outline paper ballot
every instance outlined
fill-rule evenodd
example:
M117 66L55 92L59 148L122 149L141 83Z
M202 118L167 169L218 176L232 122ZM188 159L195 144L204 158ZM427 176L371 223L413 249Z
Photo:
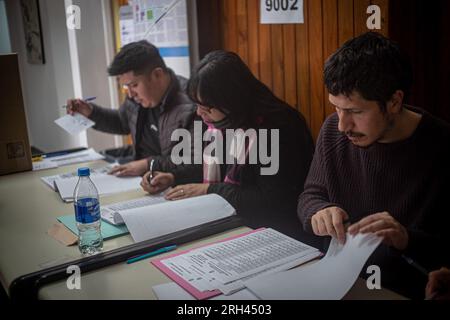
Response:
M70 134L72 135L76 135L82 132L95 125L95 122L92 121L86 117L79 113L75 113L72 117L72 115L66 115L54 121L59 126Z
M347 239L345 245L340 245L335 238L332 240L328 251L325 257L316 263L302 267L252 280L246 281L245 286L261 299L266 300L337 300L342 299L351 288L357 279L366 261L381 242L383 240L373 234L358 234L354 236L347 234Z

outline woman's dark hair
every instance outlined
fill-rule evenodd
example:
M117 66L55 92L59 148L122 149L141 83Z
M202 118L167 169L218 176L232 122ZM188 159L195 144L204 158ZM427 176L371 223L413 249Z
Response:
M108 74L111 76L117 76L128 72L133 71L135 75L140 75L153 70L158 67L162 68L165 72L167 69L165 63L160 54L157 48L146 40L142 40L140 41L130 43L124 46L114 58L108 69Z
M228 115L233 127L256 127L255 121L258 116L268 117L279 111L290 107L285 103L274 95L269 88L257 79L237 54L227 51L219 50L208 53L194 68L187 86L187 92L190 98L195 102L202 105L216 108Z
M348 97L355 91L359 93L365 100L377 101L382 111L385 112L387 103L391 98L397 89L403 91L406 98L412 84L412 70L410 62L407 56L403 53L398 44L376 32L368 32L348 41L340 48L326 61L324 71L324 81L329 93L336 96L342 94Z

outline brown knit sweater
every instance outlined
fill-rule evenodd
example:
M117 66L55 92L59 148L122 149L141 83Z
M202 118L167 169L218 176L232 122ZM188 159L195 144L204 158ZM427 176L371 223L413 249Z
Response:
M304 191L299 198L298 213L305 230L312 232L311 219L316 212L329 206L337 206L345 210L353 223L370 214L387 211L409 231L409 247L402 253L409 256L430 270L449 264L450 248L449 240L450 214L449 194L450 172L450 125L419 109L412 109L424 115L412 136L400 142L386 144L376 143L366 148L354 146L348 139L337 130L338 118L335 113L327 119L320 132L313 161L306 181ZM368 262L384 266L385 281L392 277L396 283L400 272L410 278L404 280L403 287L412 277L421 278L411 267L405 264L398 251L381 246ZM416 293L423 292L425 277L415 289ZM410 297L419 297L410 293ZM409 294L401 288L402 293Z

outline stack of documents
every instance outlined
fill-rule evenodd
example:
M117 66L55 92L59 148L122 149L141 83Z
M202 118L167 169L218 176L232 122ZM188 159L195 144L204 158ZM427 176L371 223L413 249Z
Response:
M40 161L33 162L33 170L36 171L45 169L54 168L61 166L73 164L98 160L104 159L105 158L94 150L95 149L89 148L91 149L75 152L69 153L57 156L47 157L43 156L43 159Z
M354 236L347 234L345 245L340 245L336 239L333 239L325 257L318 262L307 266L247 281L244 285L257 296L262 299L277 300L341 300L354 284L367 260L380 243L383 240L371 233L368 234L358 234Z
M366 261L383 240L373 234L358 234L351 237L348 233L345 245L340 245L334 238L325 257L318 261L304 266L295 267L321 255L317 250L271 229L261 229L214 244L172 255L152 262L157 267L176 282L152 287L159 299L207 299L218 296L223 299L303 300L335 300L342 299L355 283Z
M101 206L101 215L102 219L113 225L120 225L125 223L121 215L121 213L127 210L138 208L142 208L159 203L165 202L169 201L164 198L164 194L160 194L158 195L151 195L145 196L140 198L122 202L112 204L105 206Z
M261 229L231 239L192 250L176 255L151 262L157 267L180 285L197 299L206 299L223 293L229 295L245 288L244 281L257 277L286 270L311 260L321 255L319 250L287 236L273 229Z
M48 186L54 190L56 190L55 186L55 182L56 180L60 180L72 178L78 176L78 172L76 171L72 171L72 172L55 175L49 176L41 177L41 180ZM90 168L90 175L91 177L95 175L104 174L108 174L114 166L118 165L116 164L109 164L109 165L98 168Z
M99 195L107 195L124 192L141 188L140 183L142 179L141 177L118 177L113 175L105 174L97 174L90 177L92 181L96 187ZM61 197L64 202L70 202L74 200L73 197L75 188L78 182L79 177L75 176L70 178L62 179L58 179L54 181L55 188L59 193Z

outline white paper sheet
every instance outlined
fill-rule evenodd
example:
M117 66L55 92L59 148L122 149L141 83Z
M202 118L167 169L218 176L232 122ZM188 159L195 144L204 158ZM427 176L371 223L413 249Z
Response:
M113 175L105 174L99 174L91 176L91 179L95 185L98 191L99 195L106 195L124 192L141 188L140 183L142 179L141 177L118 177ZM79 179L78 177L74 177L70 178L64 179L59 179L55 180L55 185L61 197L65 201L73 201L73 194L77 183Z
M207 195L175 201L171 201L142 208L137 208L123 211L121 215L135 242L138 242L154 238L217 220L236 214L235 209L224 199L218 195L214 194Z
M174 282L153 286L152 289L159 300L197 300L181 287ZM244 289L232 294L227 296L225 295L221 295L214 297L208 300L258 300L258 298L252 293L248 290Z
M340 245L334 238L325 257L317 263L268 276L260 277L256 280L250 280L245 283L246 287L263 300L338 300L343 298L353 285L357 279L366 261L377 247L381 243L382 239L372 234L358 234L354 237L347 234L347 239L344 246Z
M68 114L54 121L55 123L70 134L72 135L76 135L82 132L95 125L95 122L94 122L86 117L79 113L75 113L73 116Z
M303 0L295 0L291 1L283 0L260 0L260 8L261 24L297 24L304 23L304 13Z

